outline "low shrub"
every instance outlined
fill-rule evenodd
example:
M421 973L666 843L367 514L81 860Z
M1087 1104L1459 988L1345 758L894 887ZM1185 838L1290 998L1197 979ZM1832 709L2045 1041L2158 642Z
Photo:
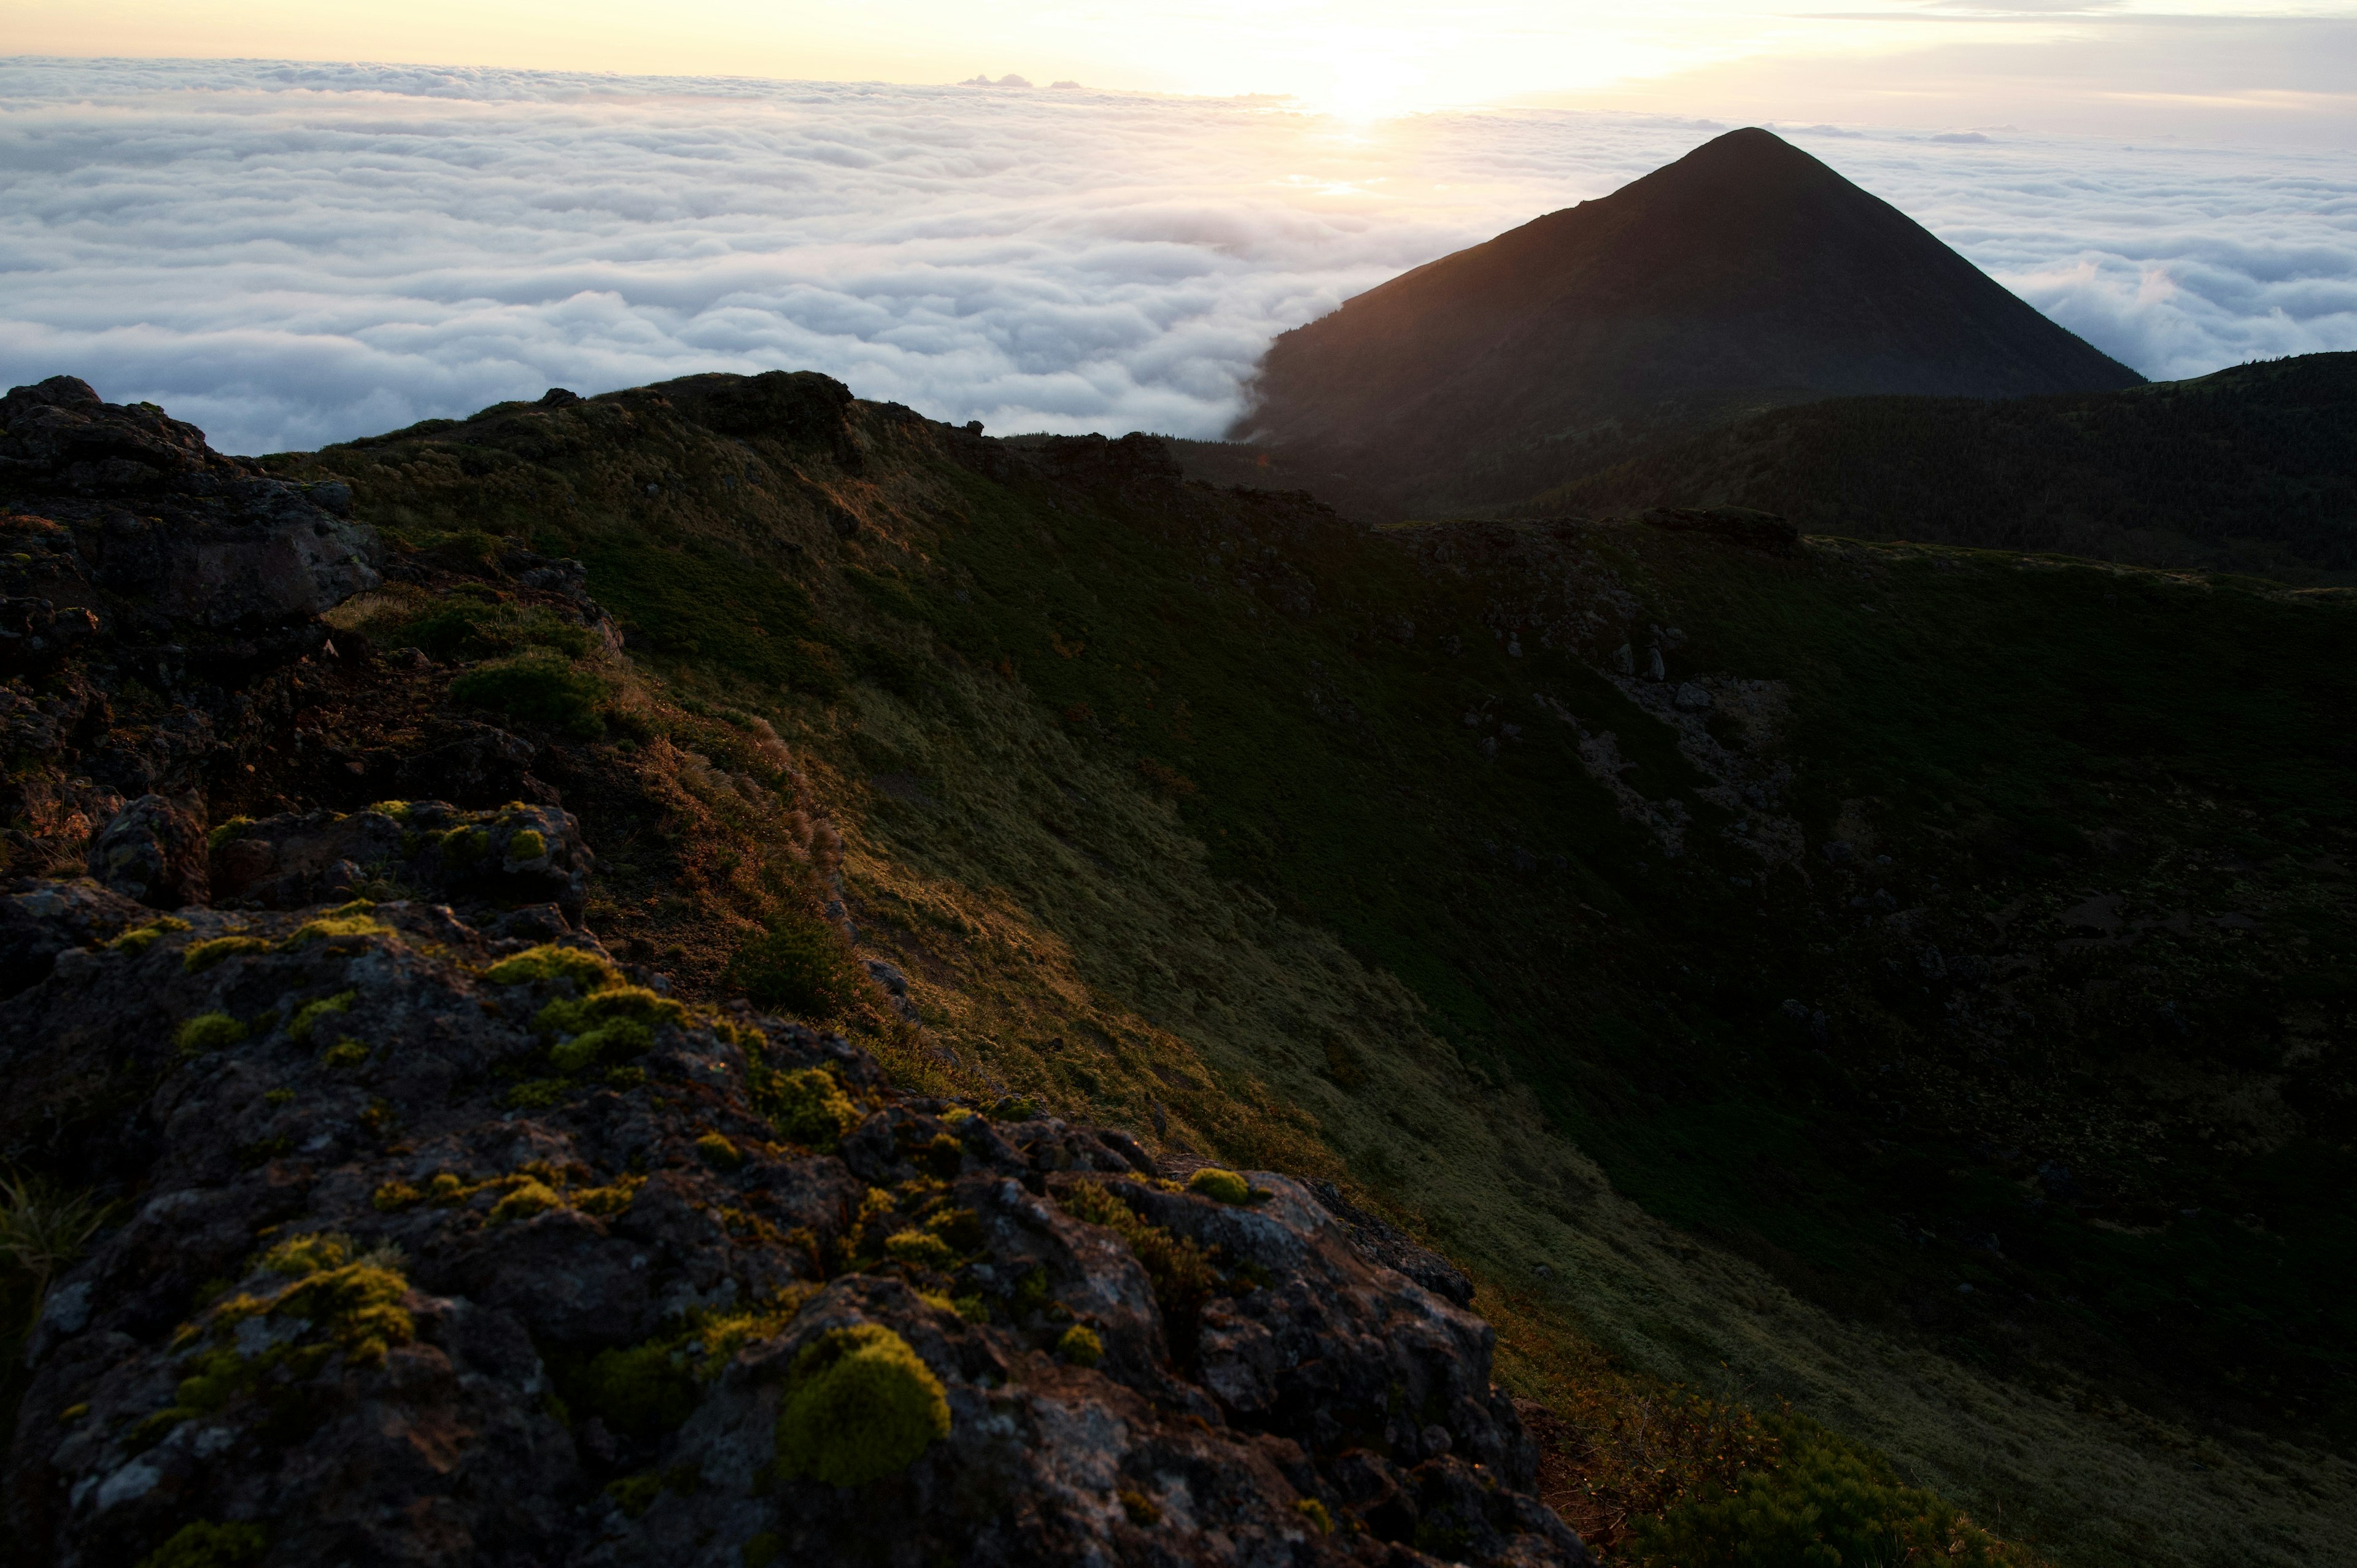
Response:
M743 943L729 962L723 979L758 1005L815 1018L831 1018L848 1009L861 991L861 977L839 933L825 922L806 915L787 915L774 921L767 931Z
M944 1386L903 1338L881 1325L865 1324L829 1331L800 1352L791 1369L775 1434L779 1473L836 1487L861 1486L903 1470L952 1429Z
M2021 1560L2018 1554L1927 1490L1907 1486L1880 1465L1810 1422L1783 1418L1781 1463L1745 1472L1732 1490L1689 1498L1657 1520L1641 1521L1632 1531L1631 1557L1646 1568L1847 1568L1854 1564L1937 1563L1951 1568L1998 1568Z
M576 739L594 739L603 735L606 727L598 711L612 693L608 682L554 650L533 649L485 663L455 680L449 689L454 701L555 727Z
M1084 1325L1075 1324L1066 1329L1057 1344L1058 1352L1071 1364L1085 1369L1096 1366L1103 1357L1103 1348L1101 1337L1092 1329Z

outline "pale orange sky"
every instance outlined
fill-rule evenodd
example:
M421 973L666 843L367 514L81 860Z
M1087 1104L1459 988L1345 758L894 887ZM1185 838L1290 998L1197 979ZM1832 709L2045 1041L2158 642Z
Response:
M1591 0L1512 0L1448 6L1383 0L1144 0L1018 5L970 0L673 0L660 7L618 0L13 0L7 36L14 54L363 60L843 81L950 81L978 73L1183 94L1283 93L1356 119L1421 109L1511 100L1784 120L1813 118L1932 125L2037 122L2043 129L2347 143L2357 126L2357 5L2222 0L1858 0L1813 12L1774 0L1661 0L1641 6Z

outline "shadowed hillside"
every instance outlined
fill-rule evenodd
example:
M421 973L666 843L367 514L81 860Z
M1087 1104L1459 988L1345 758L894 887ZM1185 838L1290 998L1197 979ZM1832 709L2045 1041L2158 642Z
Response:
M1537 1391L1572 1364L1518 1349L1576 1324L1615 1366L1674 1379L1738 1375L1845 1426L2008 1530L2053 1544L2073 1562L2200 1562L2205 1541L2287 1561L2322 1551L2322 1517L2263 1500L2269 1466L2290 1465L2333 1496L2353 1398L2331 1348L2347 1338L2349 605L2339 599L1967 551L1804 542L1783 552L1702 533L1509 523L1366 531L1301 499L1185 484L1157 443L1055 440L1013 446L859 403L706 378L550 410L508 408L302 459L419 559L491 559L521 540L587 563L632 659L716 711L773 724L842 826L844 904L869 956L907 975L925 1047L951 1075L1039 1097L1168 1145L1360 1182L1485 1279L1509 1356ZM599 853L612 888L591 919L630 950L662 953L689 984L712 984L737 940L625 847ZM402 590L357 623L382 647L415 638L433 604Z
M2047 319L1898 210L1764 130L1735 131L1607 197L1547 215L1496 239L1420 267L1276 339L1265 359L1235 435L1396 490L1411 508L1498 500L1532 492L1579 470L1589 444L1712 424L1762 407L1835 394L1910 393L1994 397L2123 388L2142 379Z
M1998 402L1894 398L1835 400L1777 411L1584 477L1512 510L1532 515L1630 512L1655 506L1738 505L1783 513L1807 532L2065 553L2139 564L2345 580L2357 570L2357 354L2320 354L2240 367L2202 378L2115 392Z

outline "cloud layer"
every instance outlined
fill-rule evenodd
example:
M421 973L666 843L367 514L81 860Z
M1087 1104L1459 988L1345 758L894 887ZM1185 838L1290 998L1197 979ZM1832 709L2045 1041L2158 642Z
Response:
M1267 338L1409 266L1620 184L1684 152L1720 127L1674 118L1538 111L1426 116L1356 131L1266 100L1178 100L1012 86L928 88L242 63L14 61L0 61L0 386L63 371L198 422L227 451L296 449L565 385L586 393L703 370L817 369L935 416L1012 430L1219 432ZM1790 137L1910 213L2063 324L2152 376L2188 376L2258 356L2357 347L2357 169L2337 156L2130 147L1937 126L1916 132L1791 128Z

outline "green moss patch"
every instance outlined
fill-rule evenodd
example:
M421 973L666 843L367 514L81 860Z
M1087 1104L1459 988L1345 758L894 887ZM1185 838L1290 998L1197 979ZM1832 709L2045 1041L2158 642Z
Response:
M798 1353L775 1430L779 1474L837 1487L857 1487L900 1472L952 1429L944 1386L905 1340L882 1325L866 1324L827 1332Z

